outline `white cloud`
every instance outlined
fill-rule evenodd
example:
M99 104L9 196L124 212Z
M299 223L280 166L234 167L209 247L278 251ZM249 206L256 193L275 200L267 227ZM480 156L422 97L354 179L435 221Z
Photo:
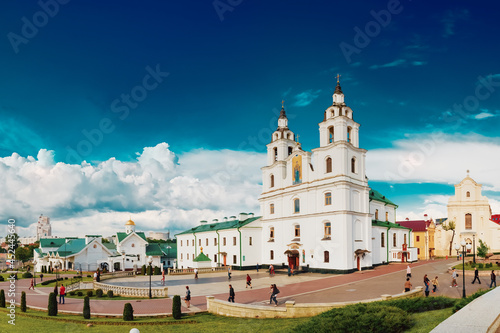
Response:
M406 64L406 60L404 59L399 59L392 61L392 62L380 65L373 65L368 68L372 69L386 68L393 67L397 67Z
M493 117L496 115L486 112L482 112L474 116L473 117L473 118L478 120L483 119L490 118L488 117Z
M477 134L461 135L449 135L441 133L410 135L406 139L395 141L392 148L377 149L371 150L367 153L367 173L370 179L392 183L410 183L421 182L455 184L462 180L466 175L466 169L471 171L471 177L478 182L490 187L496 191L500 191L500 140L496 138L487 138Z
M94 165L84 162L80 165L54 163L54 152L41 149L36 159L30 156L22 157L16 153L0 159L0 185L3 190L0 194L0 218L15 217L20 227L27 227L36 220L39 214L49 215L54 223L54 233L63 236L93 232L108 233L123 229L123 224L131 215L141 230L163 230L167 227L174 232L190 227L202 219L218 218L239 213L252 211L258 214L258 196L260 192L260 168L265 162L265 154L225 150L196 150L176 156L165 142L152 147L145 147L135 161L118 161L114 157Z
M294 104L293 105L297 107L302 107L307 106L313 102L313 101L319 97L320 90L312 91L314 90L310 89L308 90L300 93L294 96L295 100Z

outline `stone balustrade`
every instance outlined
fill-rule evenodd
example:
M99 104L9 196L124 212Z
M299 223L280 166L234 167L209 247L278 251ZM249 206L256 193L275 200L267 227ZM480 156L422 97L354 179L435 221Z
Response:
M75 283L67 285L66 288L66 292L74 291L82 289L94 289L93 282L84 282L80 281Z
M263 305L257 305L233 303L215 299L214 296L206 296L207 302L207 310L211 313L230 317L249 318L290 318L309 317L314 316L331 309L341 307L352 304L373 302L391 299L414 297L421 296L424 289L420 286L409 292L392 295L382 295L381 298L359 301L327 303L306 303L296 304L294 300L285 302L286 307L271 307Z
M116 272L113 272L109 273L101 274L100 279L101 281L109 279L114 278L126 277L135 276L135 272L131 271L120 271Z
M185 268L177 269L169 268L168 270L168 274L171 275L181 275L194 274L194 268ZM198 268L198 272L199 274L204 273L211 273L216 272L227 271L229 267L211 267L209 268Z
M122 286L118 286L106 284L98 282L93 282L93 289L102 289L105 294L107 291L112 290L115 296L116 295L131 297L140 297L149 298L149 288L143 288ZM168 297L168 287L152 287L151 290L152 297L156 298L161 297Z

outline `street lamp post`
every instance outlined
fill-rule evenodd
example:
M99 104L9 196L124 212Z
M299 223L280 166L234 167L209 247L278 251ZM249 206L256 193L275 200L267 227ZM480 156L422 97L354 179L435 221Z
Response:
M459 246L459 244L455 244L455 248L457 251L458 252L460 248L460 245L462 248L463 268L462 277L463 275L463 298L466 298L465 281L465 259L466 249L469 250L471 249L471 244L466 244L465 240L462 240Z
M473 234L473 261L474 265L476 263L475 250L476 250L475 243L475 234Z
M149 268L150 272L149 270L149 299L152 299L151 282L152 268L152 264L153 260L152 256L149 256L148 258Z
M36 286L36 262L37 264L36 260L32 263L34 264L33 269L34 282L34 286Z
M123 250L121 251L123 262L122 272L123 271L125 271L125 262L124 264L125 260L125 251Z

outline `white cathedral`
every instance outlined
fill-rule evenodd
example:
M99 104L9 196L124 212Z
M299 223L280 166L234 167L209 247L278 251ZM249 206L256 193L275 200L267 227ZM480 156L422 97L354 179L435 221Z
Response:
M240 214L239 221L234 217L209 224L204 221L198 226L177 235L177 261L180 268L195 267L197 257L202 253L212 260L212 266L229 265L242 269L254 266L258 263L266 266L272 264L279 267L307 268L311 271L346 273L369 268L393 261L417 261L417 249L410 245L410 229L395 224L397 206L384 196L369 187L365 171L366 150L359 147L359 124L353 120L353 110L344 103L344 95L338 81L333 96L333 104L325 110L323 120L319 125L320 146L309 152L303 150L295 135L289 128L285 110L282 106L277 129L272 135L271 141L267 146L267 165L262 167L263 187L260 197L261 218Z

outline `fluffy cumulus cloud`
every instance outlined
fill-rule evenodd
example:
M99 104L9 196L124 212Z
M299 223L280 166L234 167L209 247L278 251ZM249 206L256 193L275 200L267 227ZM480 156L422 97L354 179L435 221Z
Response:
M174 154L166 143L161 143L153 147L145 147L133 161L121 161L114 158L95 164L84 162L79 165L54 162L54 152L41 149L36 157L23 157L16 153L0 159L0 183L3 189L0 195L0 215L4 219L11 217L16 219L23 234L34 234L34 223L40 213L52 217L54 234L65 235L82 235L90 232L108 235L122 229L125 221L132 217L141 230L155 230L177 232L193 226L201 219L211 219L250 211L258 213L258 196L260 192L260 168L265 160L265 155L251 152L198 150L178 155Z
M309 89L294 96L295 101L293 105L297 107L304 107L310 105L314 100L318 98L321 91L322 90L317 90L313 91L312 89Z
M370 179L394 184L399 183L432 183L453 185L461 181L467 175L466 171L470 169L470 176L479 183L483 184L483 192L488 190L488 196L493 212L500 212L500 206L495 198L500 196L500 140L496 138L487 138L477 134L459 135L452 135L440 133L431 133L427 134L410 135L406 138L394 142L391 148L378 149L370 150L367 154L367 174ZM435 218L446 216L446 208L448 196L430 195L415 197L414 205L400 207L398 211L398 218L422 218L424 213Z

